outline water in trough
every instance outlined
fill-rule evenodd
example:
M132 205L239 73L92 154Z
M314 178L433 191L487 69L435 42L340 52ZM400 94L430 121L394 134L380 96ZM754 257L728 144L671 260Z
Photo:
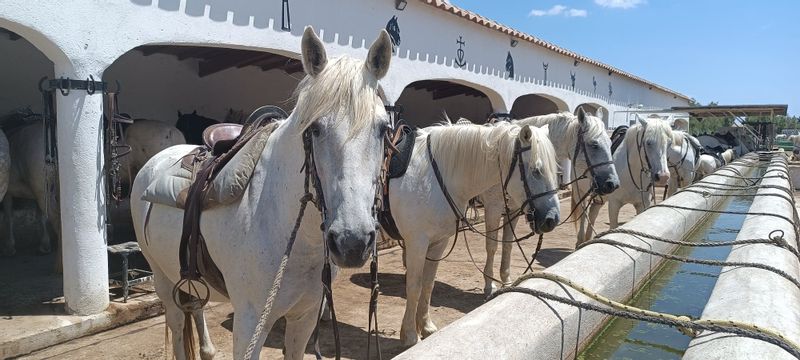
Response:
M670 261L665 261L663 266L655 273L651 279L629 303L640 308L680 315L686 315L696 318L700 316L710 296L721 270L719 267ZM691 338L668 326L625 319L612 319L577 358L586 360L605 359L680 359L688 346ZM745 215L730 214L712 215L703 224L685 237L685 241L730 241L735 239L745 219ZM730 252L731 246L722 247L694 248L682 247L675 254L694 258L724 261ZM721 209L732 211L748 211L753 197L732 197Z

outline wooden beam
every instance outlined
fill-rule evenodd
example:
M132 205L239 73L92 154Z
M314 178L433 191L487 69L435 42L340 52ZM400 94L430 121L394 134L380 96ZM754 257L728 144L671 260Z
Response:
M281 68L287 65L291 61L292 60L281 56L278 56L266 61L257 64L263 71L267 71L278 68Z
M162 52L166 47L167 46L151 45L147 45L149 46L144 46L139 49L143 56L149 56L158 53Z
M258 66L258 63L262 62L266 60L269 60L276 56L276 55L269 53L255 53L257 54L253 57L238 64L235 66L238 68L254 65Z
M292 59L289 63L282 68L287 74L291 74L303 71L303 66L301 61Z
M484 97L486 96L482 93L469 87L463 86L439 90L435 90L433 93L433 100L437 100L460 95L470 96L477 97Z
M201 61L199 63L198 76L202 78L235 66L241 62L253 56L250 52L238 52L238 53L222 55L223 56L217 56L212 59Z

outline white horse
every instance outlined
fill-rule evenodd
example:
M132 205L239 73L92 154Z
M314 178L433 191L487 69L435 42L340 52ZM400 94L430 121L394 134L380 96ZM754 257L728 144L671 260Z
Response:
M297 101L294 111L270 136L257 164L249 185L241 199L230 205L220 205L204 211L200 226L208 250L224 277L229 298L212 290L211 301L230 301L234 309L233 336L233 359L244 358L291 234L304 194L304 175L300 170L304 162L303 132L310 132L316 167L327 210L322 232L320 214L310 208L306 211L283 276L283 281L264 327L268 331L279 317L286 317L285 358L301 359L316 322L323 289L320 279L326 246L335 265L346 267L360 267L367 260L374 244L377 225L373 211L384 150L383 138L389 123L377 82L387 74L392 52L391 40L384 30L369 50L366 62L346 56L328 62L324 45L308 26L301 39L302 62L306 75L296 90ZM142 201L142 193L161 173L196 147L183 145L169 148L148 161L134 181L131 206L136 234L143 253L153 269L156 290L164 305L167 324L173 335L173 351L178 360L192 357L191 321L193 317L200 336L200 354L203 359L211 359L216 351L208 333L202 309L185 315L173 300L172 289L181 278L178 264L183 210ZM262 332L256 343L258 350L268 333ZM149 224L145 219L150 206ZM257 349L251 359L258 359Z
M720 154L720 155L724 161L725 165L729 163L736 158L736 154L735 150L732 148L726 150Z
M555 154L559 161L570 160L572 166L571 173L575 176L581 178L572 184L571 218L579 220L579 239L583 230L587 195L593 191L600 195L606 195L616 190L619 185L619 177L614 167L610 148L611 142L603 122L600 117L589 115L579 108L577 116L567 112L538 116L512 121L516 125L549 126L549 138L555 147ZM486 263L484 268L485 280L484 294L488 296L494 291L495 285L493 280L494 257L498 247L497 230L500 225L505 209L502 188L498 184L480 196L484 206L484 214L486 233ZM516 224L516 217L504 224L500 273L500 279L505 285L510 283L510 261L513 244L513 228ZM510 200L509 205L513 208L519 205Z
M638 124L631 126L628 130L622 143L614 154L615 167L620 175L620 188L604 198L608 201L609 222L612 229L618 227L618 217L620 208L625 204L633 204L638 215L651 205L651 191L653 186L665 186L671 178L667 162L667 154L672 142L672 130L664 120L650 118L644 119L637 116ZM583 240L578 242L577 246L592 237L594 223L596 219L597 209L602 205L594 202L590 205L589 227Z
M45 146L43 121L40 119L12 132L11 139L4 143L5 136L0 137L0 194L5 194L4 182L9 190L3 201L4 211L7 224L7 232L2 251L3 255L9 256L14 254L16 241L13 229L13 198L35 199L41 214L40 219L42 233L37 250L41 253L48 253L52 252L51 233L60 242L60 209L57 200L57 185L54 181L49 184L52 188L45 192L45 180L47 176L53 177L53 174L44 174ZM160 151L173 145L185 143L183 136L175 127L162 122L151 120L136 120L124 133L123 142L131 146L131 153L121 158L121 177L125 188L148 159ZM9 155L8 149L9 141L11 145L10 160L10 172L8 162L4 163L3 154ZM56 257L56 272L60 271L60 253ZM48 214L43 214L46 207ZM2 150L5 144L6 150ZM5 173L6 179L2 179Z
M705 154L701 154L699 158L697 170L695 180L699 180L713 173L718 168L721 166L717 159L710 155Z
M126 188L132 183L139 171L147 161L161 151L175 145L186 144L185 137L177 128L162 121L142 119L138 119L124 130L124 143L130 146L130 153L120 159L121 163L120 176Z
M672 145L668 150L668 161L670 172L670 177L667 189L668 196L675 194L679 189L689 185L694 181L696 172L699 166L698 155L695 147L691 142L695 141L697 146L701 145L690 135L682 131L672 130Z
M559 221L559 205L555 191L557 187L556 174L557 168L553 146L547 138L547 126L539 128L504 123L496 126L466 124L427 127L418 133L410 164L404 176L390 181L389 196L393 217L405 244L406 276L406 307L400 334L401 340L405 345L413 345L437 330L429 314L430 299L438 264L452 236L456 233L459 217L455 215L435 174L432 159L438 166L442 183L453 201L452 205L463 215L471 199L502 182L507 182L507 192L516 204L525 204L534 214L531 225L541 232L551 231ZM520 164L525 170L523 175L520 171ZM525 192L526 183L531 193Z

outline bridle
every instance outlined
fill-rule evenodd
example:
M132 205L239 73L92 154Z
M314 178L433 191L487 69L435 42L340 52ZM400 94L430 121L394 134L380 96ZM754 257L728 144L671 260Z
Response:
M526 199L515 212L516 215L513 216L506 202L506 213L508 218L515 218L523 213L531 229L535 229L535 208L533 203L536 199L547 196L551 196L557 193L557 189L551 190L536 194L532 193L526 176L525 165L522 157L524 153L532 149L531 145L523 146L518 138L515 141L512 159L505 179L502 183L503 197L508 199L508 185L512 177L515 167L518 167L522 184L525 193ZM429 148L428 153L431 158L433 164L433 158L430 151L430 143L427 144ZM437 171L437 180L439 180L439 176ZM430 134L427 136L430 138Z

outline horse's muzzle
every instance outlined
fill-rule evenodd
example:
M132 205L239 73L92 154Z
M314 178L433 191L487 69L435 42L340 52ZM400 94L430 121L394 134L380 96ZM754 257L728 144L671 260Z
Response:
M357 268L363 266L368 259L376 238L376 234L374 230L368 233L362 234L358 234L349 230L345 230L340 232L330 229L327 232L326 240L330 256L335 264L343 268Z
M558 224L560 219L559 212L556 210L549 211L543 216L541 218L537 216L536 223L536 231L539 233L551 232Z
M600 180L596 180L595 183L597 185L596 192L600 195L607 195L613 192L618 189L620 185L618 180L616 178L612 179L609 179L605 181Z
M654 182L656 186L665 186L668 184L670 177L670 173L668 172L663 172L659 173L653 173L653 182Z

